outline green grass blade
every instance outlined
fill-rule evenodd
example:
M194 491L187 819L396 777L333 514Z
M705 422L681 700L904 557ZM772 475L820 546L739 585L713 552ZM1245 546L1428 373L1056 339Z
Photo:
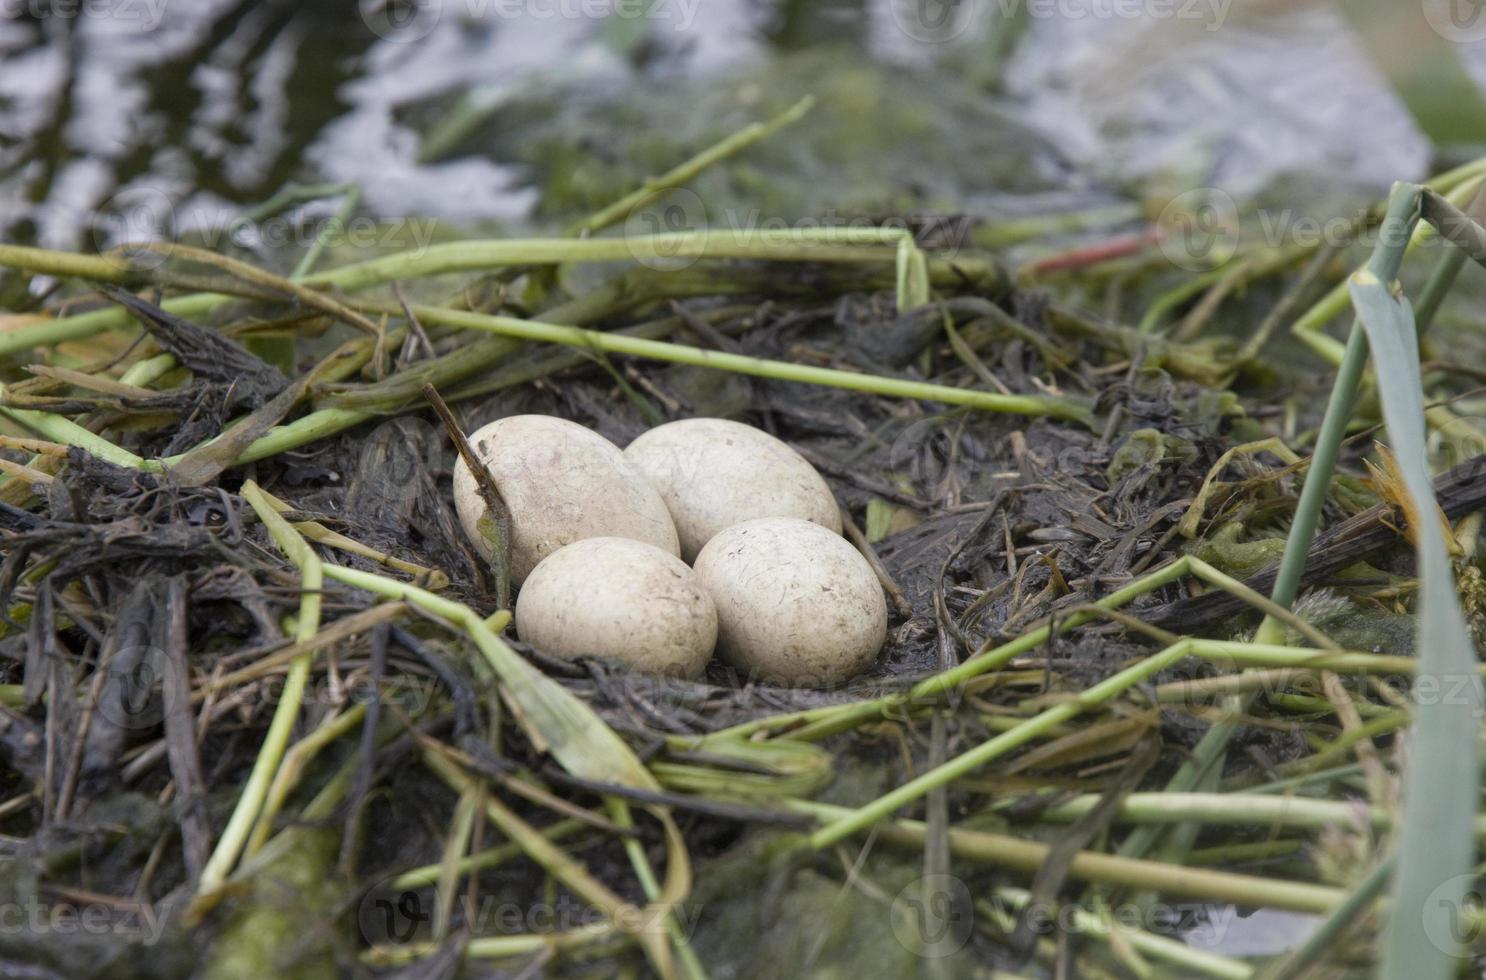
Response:
M1371 346L1386 427L1413 508L1420 584L1419 619L1419 682L1429 681L1442 696L1418 703L1405 778L1403 818L1392 904L1378 977L1445 978L1456 976L1459 952L1444 941L1453 934L1452 919L1462 907L1475 855L1474 824L1479 792L1474 748L1482 699L1476 654L1459 605L1447 545L1434 513L1435 505L1426 453L1424 399L1413 312L1370 268L1353 275L1350 286L1355 309Z
M659 784L630 748L584 701L520 656L473 609L410 584L376 574L337 565L325 565L324 576L383 597L406 601L454 623L466 632L498 676L505 689L507 701L534 744L548 752L566 771L585 779L615 783L646 790L659 790Z

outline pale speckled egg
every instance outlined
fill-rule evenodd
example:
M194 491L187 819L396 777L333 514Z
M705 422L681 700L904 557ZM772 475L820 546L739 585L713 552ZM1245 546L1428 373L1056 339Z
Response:
M873 664L886 638L887 606L880 584L867 560L844 538L815 523L797 519L759 519L735 525L712 537L698 556L693 568L716 606L719 627L718 656L753 677L789 686L827 686L844 682Z
M567 544L593 537L619 537L642 541L673 555L679 555L679 541L664 501L613 444L596 433L573 422L545 415L517 415L493 421L470 434L468 441L493 478L511 514L510 564L513 582L520 584L541 560ZM454 468L453 487L456 510L467 535L485 558L491 553L478 525L487 510L474 476L461 458Z
M547 653L568 658L587 654L614 658L638 670L679 677L696 677L711 657L716 641L718 624L713 602L691 568L674 555L645 543L621 537L587 538L559 549L539 562L522 585L515 611L515 624L520 639Z
M787 444L752 426L724 419L698 418L676 421L654 428L635 439L624 451L626 457L658 492L671 514L680 540L682 557L691 562L714 535L740 522L765 518L795 518L811 521L838 534L843 530L838 505L828 485L811 464Z

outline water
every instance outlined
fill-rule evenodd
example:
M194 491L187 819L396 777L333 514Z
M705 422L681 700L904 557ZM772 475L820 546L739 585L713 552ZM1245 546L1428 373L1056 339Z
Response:
M928 93L921 110L929 117L957 99L976 98L1024 122L1062 154L1064 187L1114 186L1164 174L1245 194L1286 172L1326 172L1370 189L1425 172L1430 149L1335 13L1320 3L1263 17L1223 0L1146 1L1147 17L1113 16L1132 5L1096 0L1033 4L1027 35L1007 67L1003 94L987 96L983 51L1004 25L1005 0L966 0L942 7L928 0L866 0L775 4L713 0L654 0L648 17L631 16L644 5L618 0L443 0L414 11L367 2L353 15L342 4L192 0L93 0L82 17L42 13L48 5L29 0L0 7L0 231L7 239L63 248L101 247L148 230L179 235L264 200L290 180L353 182L362 188L366 212L381 216L423 215L466 225L529 223L541 193L531 165L486 140L444 159L420 160L420 132L463 97L497 107L543 96L561 104L574 93L622 108L640 101L683 108L700 91L728 90L802 51L834 44L882 74L911 72ZM946 189L971 199L981 192L963 183ZM1486 60L1474 49L1470 67L1486 75ZM128 219L99 222L99 211Z

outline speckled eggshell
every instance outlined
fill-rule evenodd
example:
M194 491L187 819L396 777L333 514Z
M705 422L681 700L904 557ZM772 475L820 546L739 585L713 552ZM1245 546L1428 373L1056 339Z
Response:
M683 558L692 562L712 536L735 524L762 518L796 518L811 521L838 534L843 530L838 506L828 485L812 465L790 446L755 427L724 419L698 418L667 423L638 436L625 450L625 456L660 494L670 512L680 538Z
M879 582L865 558L844 538L815 523L797 519L760 519L737 524L712 537L696 559L694 570L716 605L719 625L718 655L750 676L788 686L830 686L854 677L872 664L886 639L887 607Z
M679 541L664 501L612 443L585 427L563 419L540 415L517 415L490 422L467 437L472 448L489 470L511 514L511 575L519 585L540 561L567 544L593 537L623 537L648 543L672 555L679 555ZM461 458L454 467L453 486L456 510L467 535L486 559L491 555L477 526L486 509L474 476Z
M516 602L515 621L519 638L544 652L558 656L600 655L622 661L638 670L679 677L696 677L711 657L717 638L717 618L713 602L692 569L672 554L640 541L612 537L589 538L563 547L542 560L527 577Z

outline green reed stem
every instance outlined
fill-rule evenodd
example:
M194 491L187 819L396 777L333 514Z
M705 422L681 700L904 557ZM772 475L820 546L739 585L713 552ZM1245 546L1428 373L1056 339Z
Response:
M202 872L196 894L209 895L221 887L246 845L277 773L302 705L310 666L314 653L313 649L295 658L290 667L283 690L251 772L217 847ZM278 545L301 570L301 597L295 639L303 644L319 633L323 571L319 558L300 536L273 508L250 480L241 492Z

